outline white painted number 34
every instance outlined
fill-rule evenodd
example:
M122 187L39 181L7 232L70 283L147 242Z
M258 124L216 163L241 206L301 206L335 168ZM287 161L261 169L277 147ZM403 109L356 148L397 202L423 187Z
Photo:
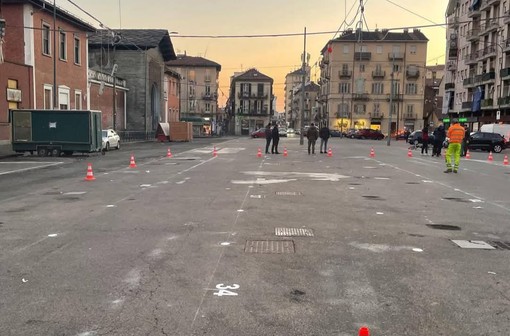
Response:
M218 284L217 286L216 284L216 289L218 289L218 292L214 292L213 295L220 296L236 296L239 294L230 290L235 290L239 289L240 286L237 284L230 285L232 286L222 284Z

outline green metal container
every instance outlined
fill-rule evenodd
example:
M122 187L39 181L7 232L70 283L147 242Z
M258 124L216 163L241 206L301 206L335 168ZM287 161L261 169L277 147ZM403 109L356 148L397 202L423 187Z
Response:
M35 152L40 156L58 156L62 153L69 156L75 152L85 153L98 152L102 150L102 136L101 111L53 110L10 110L10 117L12 132L12 149L16 152Z

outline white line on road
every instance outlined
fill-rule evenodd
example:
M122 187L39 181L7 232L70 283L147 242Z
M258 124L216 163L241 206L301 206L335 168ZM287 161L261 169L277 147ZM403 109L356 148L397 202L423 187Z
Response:
M54 162L56 163L51 163L43 165L32 167L23 168L5 172L0 172L0 175L5 175L9 174L22 172L31 170L49 167L62 164L65 162Z

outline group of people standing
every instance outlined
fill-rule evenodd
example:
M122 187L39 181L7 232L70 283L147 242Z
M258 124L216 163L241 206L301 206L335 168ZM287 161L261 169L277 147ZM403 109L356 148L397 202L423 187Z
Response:
M327 153L327 146L328 140L331 136L330 130L327 126L323 126L320 130L316 127L312 122L306 133L306 136L308 140L308 154L315 154L315 148L316 142L320 136L321 139L320 148L320 153ZM266 146L265 150L265 154L280 154L278 150L278 146L280 137L279 133L279 129L277 124L272 125L271 123L268 123L265 129ZM268 151L271 146L271 152Z
M271 128L271 123L268 123L265 130L266 143L265 154L269 154L269 149L270 145L271 147L271 154L280 154L278 151L278 146L280 137L279 132L278 125L274 124L273 128ZM271 141L272 143L272 147L271 145Z

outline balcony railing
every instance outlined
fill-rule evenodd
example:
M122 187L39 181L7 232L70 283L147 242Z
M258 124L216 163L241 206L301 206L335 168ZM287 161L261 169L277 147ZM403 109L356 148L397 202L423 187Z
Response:
M391 100L390 99L390 97L392 97L392 101L394 102L403 101L403 94L392 94L394 95L388 94L387 97L387 101Z
M492 72L489 72L482 74L481 82L483 83L484 82L491 81L495 80L495 71L490 71Z
M501 105L510 105L510 96L506 96L508 97L503 97L498 99L498 104Z
M204 94L203 93L202 98L204 100L213 100L215 99L213 94L206 94L208 93Z
M481 1L480 7L479 7L481 11L482 11L488 8L493 5L501 3L500 2L500 0L483 0L485 1Z
M391 60L403 60L404 58L404 53L398 52L393 52L388 54L388 59Z
M478 28L473 28L475 29L468 30L466 34L466 39L469 41L475 40L479 38L480 29Z
M379 119L383 117L383 114L380 112L372 112L371 117L373 119Z
M368 101L369 99L369 95L366 93L360 93L362 94L357 93L359 94L354 94L352 95L352 99L358 101Z
M386 74L386 71L378 70L374 71L372 71L372 77L375 78L385 78Z
M504 14L503 17L503 23L506 24L510 23L510 9L507 9Z
M352 76L352 72L349 70L340 70L339 73L339 78L350 78Z
M505 68L500 70L500 75L502 80L510 79L510 68Z
M504 41L502 46L505 52L508 51L510 51L510 38L508 38L508 39Z
M407 111L404 115L404 119L410 120L414 120L417 119L417 115L414 113L407 113Z
M481 25L480 30L480 35L482 35L494 30L496 30L498 27L498 21L495 19L487 19L483 25Z
M493 106L493 99L485 99L481 101L481 107L484 108L488 108Z
M354 55L354 60L362 60L364 61L371 60L371 52L355 52Z
M415 78L419 78L420 74L419 70L407 70L406 72L406 76L408 79L412 78L417 79Z
M473 64L477 63L477 60L479 52L477 51L475 51L465 56L464 60L466 64Z
M497 47L494 45L489 46L485 47L481 53L479 52L478 58L484 59L490 57L495 57L496 55L496 48Z
M481 3L479 7L477 8L479 9L471 10L471 8L468 12L468 17L470 18L477 17L481 15L481 11L480 8L482 5ZM483 2L483 0L479 0L482 2Z
M471 110L472 106L472 102L470 101L464 101L466 102L462 102L461 107L462 110Z
M445 86L445 90L454 90L455 88L455 83L446 83Z

